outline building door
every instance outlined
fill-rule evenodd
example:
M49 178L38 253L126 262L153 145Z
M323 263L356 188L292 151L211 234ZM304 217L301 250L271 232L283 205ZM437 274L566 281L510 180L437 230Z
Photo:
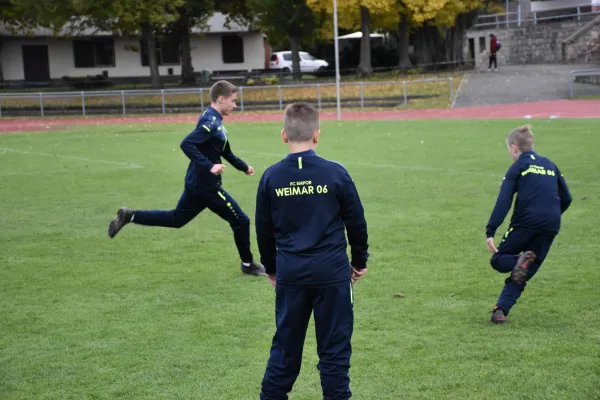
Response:
M469 48L468 57L468 61L470 62L475 60L475 39L473 38L469 38L468 41Z
M45 82L50 81L50 79L48 49L48 45L23 45L22 48L24 71L24 77L26 81L35 82Z

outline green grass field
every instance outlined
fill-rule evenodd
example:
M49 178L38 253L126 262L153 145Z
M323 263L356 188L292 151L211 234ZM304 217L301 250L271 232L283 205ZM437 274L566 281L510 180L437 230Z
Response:
M0 399L257 399L274 329L274 291L265 279L242 276L229 226L208 211L180 230L128 226L112 241L107 236L107 225L119 206L171 209L181 194L187 160L178 147L191 124L139 125L77 127L68 131L0 135L1 224L0 241ZM488 318L506 277L491 269L483 231L510 160L504 144L504 135L521 121L449 121L323 122L320 155L343 163L352 174L362 198L370 231L371 257L368 274L355 287L355 315L351 384L355 399L600 399L600 245L600 157L600 120L532 120L538 152L558 163L575 198L545 264L529 285L504 326L491 325ZM257 169L258 175L287 152L279 137L279 124L231 124L227 124L234 151ZM303 368L290 398L306 400L321 398L313 324L309 326ZM258 176L246 177L229 166L224 177L226 188L253 219Z

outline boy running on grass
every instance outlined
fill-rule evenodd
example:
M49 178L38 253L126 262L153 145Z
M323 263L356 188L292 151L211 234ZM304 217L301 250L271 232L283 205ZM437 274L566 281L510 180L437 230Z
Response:
M228 222L233 232L235 241L241 260L241 272L250 275L266 275L264 268L259 264L254 262L250 247L250 220L230 194L223 189L221 176L225 168L221 161L221 156L238 170L250 176L254 176L254 169L232 153L227 132L222 122L224 116L228 115L236 108L237 88L227 81L219 81L210 88L211 104L200 117L196 127L181 143L181 149L190 160L185 179L185 189L175 209L171 210L135 210L125 207L121 207L109 226L108 233L110 238L114 238L125 225L131 222L141 225L180 228L187 224L206 208L212 211Z

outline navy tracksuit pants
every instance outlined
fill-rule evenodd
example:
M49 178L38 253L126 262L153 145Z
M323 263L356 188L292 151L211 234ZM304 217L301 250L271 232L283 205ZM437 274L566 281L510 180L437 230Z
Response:
M323 398L327 400L348 400L351 396L348 372L350 367L351 349L351 338L354 324L352 288L350 283L339 286L322 288L278 284L276 288L276 332L273 339L270 356L262 384L260 400L274 400L287 399L300 371L305 338L310 316L314 311L314 316L319 363L317 367L320 372Z
M538 256L528 268L528 275L527 280L531 279L537 272L547 255L554 239L556 235L552 233L543 233L519 229L514 229L510 228L506 233L496 253L492 257L490 263L493 268L499 272L506 273L512 271L518 259L521 252L532 251ZM500 295L496 305L502 309L507 315L516 303L521 294L525 290L526 283L522 284L518 284L512 281L510 275L505 281L505 285Z
M155 226L175 228L181 228L193 219L201 212L207 208L228 222L233 230L235 242L240 256L243 262L253 262L253 256L250 249L250 222L249 218L242 210L238 204L226 191L221 188L214 192L198 194L191 191L186 188L183 193L175 209L167 211L165 210L145 210L135 211L133 222L140 225Z

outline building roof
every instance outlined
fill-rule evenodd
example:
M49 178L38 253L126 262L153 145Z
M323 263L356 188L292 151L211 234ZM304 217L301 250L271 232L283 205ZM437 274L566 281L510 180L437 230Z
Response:
M229 28L225 26L226 19L227 15L220 13L214 13L204 25L192 27L191 34L213 33L211 34L228 33L242 33L249 32L249 28L245 27L231 21ZM6 24L0 24L0 36L27 37L49 37L53 36L53 29L38 27L30 31L25 30L21 30L16 33L12 32ZM97 28L89 28L69 35L69 24L66 24L57 36L113 36L115 33L108 31L103 31Z
M339 36L338 39L361 39L362 37L362 31L358 31L353 33L342 36ZM370 33L370 38L386 37L382 34L378 33Z

